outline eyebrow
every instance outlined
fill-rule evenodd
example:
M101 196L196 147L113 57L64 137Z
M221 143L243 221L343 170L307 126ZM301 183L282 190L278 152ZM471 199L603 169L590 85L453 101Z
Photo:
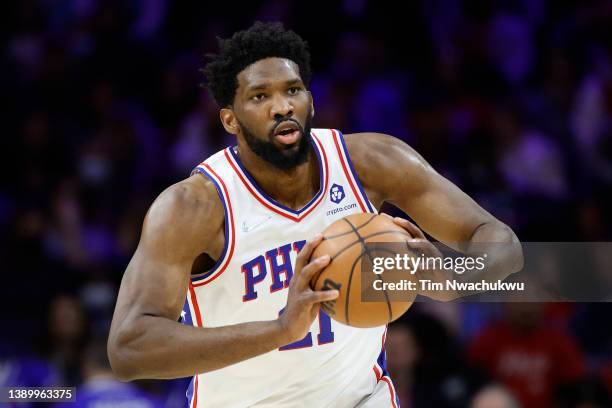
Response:
M249 92L266 89L269 85L269 83L263 83L261 84L257 84L252 86L247 89L247 92ZM302 84L302 80L298 78L296 78L289 80L285 81L284 85L287 86L298 84Z

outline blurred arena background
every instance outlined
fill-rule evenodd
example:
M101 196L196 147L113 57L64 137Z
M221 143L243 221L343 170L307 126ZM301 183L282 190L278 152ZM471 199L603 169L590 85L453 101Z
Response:
M377 131L399 136L418 150L433 166L515 230L522 241L610 241L612 233L612 1L481 0L426 0L400 3L366 0L320 1L205 2L157 0L22 0L5 3L1 15L2 146L0 208L2 279L1 289L0 386L74 385L82 397L95 388L97 379L109 377L104 346L118 284L137 243L145 211L162 189L187 176L194 165L234 140L223 132L213 100L199 85L203 54L216 51L215 36L226 37L258 20L279 20L309 41L313 60L316 127L331 127L350 132ZM501 407L612 407L612 308L609 303L575 304L449 304L419 303L388 330L389 367L404 407L489 407L493 400ZM107 384L110 389L148 406L183 407L186 380Z

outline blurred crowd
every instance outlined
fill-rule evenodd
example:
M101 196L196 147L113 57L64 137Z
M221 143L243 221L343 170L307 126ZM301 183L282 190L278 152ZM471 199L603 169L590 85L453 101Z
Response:
M216 35L224 38L258 20L282 22L310 42L314 75L311 89L315 102L315 127L337 128L344 132L377 131L405 139L440 172L516 231L522 241L609 241L612 235L612 141L612 1L481 0L423 0L401 4L363 0L242 2L230 11L225 3L158 0L22 0L4 5L1 25L0 82L4 96L0 204L0 254L4 272L0 293L4 300L0 346L0 385L77 385L83 404L117 394L126 406L183 406L186 381L150 381L127 384L117 383L108 367L104 345L120 278L138 242L141 223L149 205L164 188L188 175L193 166L234 140L220 126L217 106L200 84L204 54L216 51ZM389 367L404 407L612 407L612 309L609 304L419 304L388 331Z

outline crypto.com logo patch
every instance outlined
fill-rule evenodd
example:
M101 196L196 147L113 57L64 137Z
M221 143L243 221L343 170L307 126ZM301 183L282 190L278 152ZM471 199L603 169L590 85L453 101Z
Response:
M334 183L331 187L330 190L330 198L333 203L338 204L342 201L345 196L344 190L342 186L339 185Z

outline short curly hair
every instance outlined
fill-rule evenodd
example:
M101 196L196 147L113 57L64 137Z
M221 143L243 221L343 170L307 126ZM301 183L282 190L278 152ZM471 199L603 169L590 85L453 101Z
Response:
M219 54L210 54L206 56L212 60L201 70L206 78L206 85L220 107L232 106L238 84L237 75L248 66L260 60L271 57L277 57L289 59L298 65L301 78L305 86L309 87L311 78L310 55L307 42L291 30L285 30L281 22L265 23L257 21L249 29L237 32L229 39L218 38L219 48Z

